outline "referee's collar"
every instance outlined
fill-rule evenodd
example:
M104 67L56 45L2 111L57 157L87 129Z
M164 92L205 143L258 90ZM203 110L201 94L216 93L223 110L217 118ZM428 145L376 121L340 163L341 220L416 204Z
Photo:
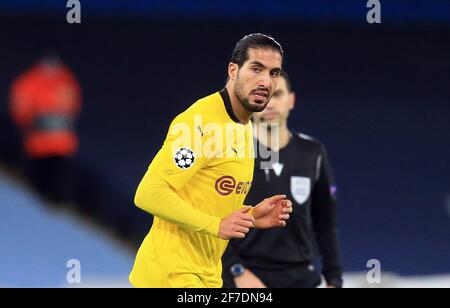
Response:
M219 93L221 96L225 106L227 112L229 116L233 121L237 123L242 124L236 116L233 110L231 102L230 97L226 88L225 88L220 91L219 92Z

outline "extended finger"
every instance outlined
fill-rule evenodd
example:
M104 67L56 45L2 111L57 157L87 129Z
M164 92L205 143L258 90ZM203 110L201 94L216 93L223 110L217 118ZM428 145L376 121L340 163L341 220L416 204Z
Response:
M273 196L267 199L268 202L272 203L276 203L280 201L285 200L287 196L285 195L277 195Z
M236 238L241 239L245 238L245 234L241 232L232 232L231 235L232 238Z
M278 223L278 227L285 227L286 226L286 222L284 220L280 220Z
M290 207L286 207L282 209L282 213L286 214L287 213L291 213L293 212L293 208L291 205Z
M280 215L279 218L281 220L287 220L291 217L290 216L289 214L282 214L284 215Z
M238 220L238 225L242 227L251 228L255 227L254 226L254 225L253 221L245 220L240 220L239 222Z
M292 203L290 200L282 200L281 202L284 208L285 207L292 207L293 204Z
M234 228L236 232L247 234L250 230L249 228L241 226L237 226Z
M240 218L243 220L249 221L253 223L255 220L253 216L248 214L241 213L241 215L239 215L239 219Z

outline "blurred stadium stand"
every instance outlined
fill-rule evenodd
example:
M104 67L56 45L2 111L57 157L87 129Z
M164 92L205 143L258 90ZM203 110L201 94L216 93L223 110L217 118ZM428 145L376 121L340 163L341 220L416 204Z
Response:
M375 26L365 23L366 1L324 1L286 1L285 7L266 0L262 6L251 0L234 16L236 1L230 1L225 9L218 1L199 1L197 5L181 5L186 1L134 1L132 6L120 1L83 1L82 25L65 24L66 7L56 7L53 1L0 2L0 35L6 43L0 50L0 160L9 165L20 165L20 138L8 118L6 105L10 83L48 49L56 50L76 74L83 88L84 109L78 126L82 149L76 158L75 165L86 202L83 211L92 211L99 221L136 246L146 234L151 218L133 207L134 192L149 163L161 144L171 119L197 99L221 88L226 76L226 65L236 40L249 32L268 32L282 42L286 51L286 67L298 96L298 106L291 118L291 127L319 138L328 146L339 186L341 236L344 267L349 272L364 272L367 260L377 258L382 262L383 271L410 276L450 273L450 217L447 211L446 199L450 192L450 86L450 1L382 1L383 23ZM233 14L233 22L226 21Z
M65 287L72 286L66 280L66 275L69 270L66 266L69 259L76 259L80 261L81 267L81 282L83 286L95 286L128 287L127 278L133 262L133 254L120 243L113 240L111 236L83 220L66 211L49 210L43 201L32 193L23 185L0 173L0 245L2 249L0 255L0 287Z

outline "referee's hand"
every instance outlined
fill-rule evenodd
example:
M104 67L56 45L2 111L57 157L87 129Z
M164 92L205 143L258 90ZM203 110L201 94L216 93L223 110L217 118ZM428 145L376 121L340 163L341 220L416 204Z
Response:
M249 213L251 208L252 207L247 207L235 212L234 212L227 217L223 219L220 224L219 231L219 238L226 240L234 238L245 238L246 234L249 232L250 228L254 228L254 220L253 216Z

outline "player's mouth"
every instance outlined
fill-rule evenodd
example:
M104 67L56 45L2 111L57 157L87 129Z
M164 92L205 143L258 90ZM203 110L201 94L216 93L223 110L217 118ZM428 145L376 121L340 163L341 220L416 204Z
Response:
M253 96L255 99L255 101L265 101L269 96L269 92L265 90L254 90L256 91L252 91L251 96Z

